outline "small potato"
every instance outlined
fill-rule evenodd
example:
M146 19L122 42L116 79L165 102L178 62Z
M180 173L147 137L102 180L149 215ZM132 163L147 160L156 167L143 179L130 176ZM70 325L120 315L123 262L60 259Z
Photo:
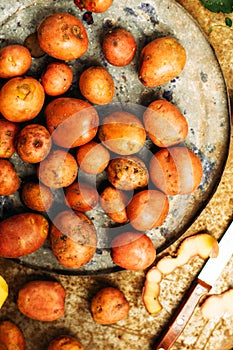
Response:
M183 115L178 109L175 105L165 100L157 100L150 103L143 116L143 120L146 132L154 144L160 147L167 147L175 145L185 140L188 133L188 124L186 119Z
M41 212L46 211L50 209L52 205L54 200L52 191L47 187L40 183L30 182L27 183L23 185L23 186L21 195L23 203L29 208L33 210Z
M51 281L36 280L27 283L19 289L17 300L17 305L20 312L29 318L36 320L41 321L49 322L54 321L60 318L64 315L65 311L65 302L66 292L63 286L59 282Z
M150 266L154 262L156 255L156 251L154 246L150 238L146 234L137 232L126 232L117 236L112 240L111 247L111 256L114 263L119 266L125 269L132 270L143 270Z
M84 348L82 344L75 338L71 336L67 335L61 335L51 341L47 349L48 350L84 350Z
M27 72L30 67L32 60L31 54L27 48L21 45L16 44L14 45L9 45L5 47L3 47L0 51L0 78L6 78L8 79L14 77L23 75Z
M98 13L104 12L112 5L112 1L114 0L75 0L75 4L82 10L86 10L91 12Z
M36 213L23 213L14 215L0 222L0 256L4 258L16 258L32 253L40 248L44 243L48 235L49 225L47 219L40 214Z
M60 60L74 60L80 57L87 51L88 45L88 37L85 28L80 20L76 17L67 13L60 12L51 14L44 18L37 29L38 37L39 44L42 50L46 52L50 56Z
M32 57L37 58L41 57L45 55L45 53L41 48L39 44L38 39L37 32L35 32L30 34L25 38L24 42L24 46L30 51Z
M98 136L101 141L107 148L116 153L123 155L128 155L136 153L142 148L146 139L146 132L141 122L137 117L130 113L123 111L116 111L109 115L104 118L102 123L99 128Z
M45 93L43 88L39 81L32 77L28 76L22 77L16 77L12 78L6 82L3 86L0 91L0 111L5 118L10 121L15 122L23 122L31 120L37 116L41 110L43 106L45 97Z
M13 155L15 151L15 147L14 143L15 137L16 136L19 129L17 124L16 124L4 119L0 119L0 158L9 158Z
M12 322L7 320L8 321L1 321L0 324L0 350L24 350L26 349L26 345L24 336L22 332L18 326Z
M162 225L164 221L167 216L169 208L169 202L167 196L163 193L159 191L155 190L145 190L139 192L135 194L130 202L127 207L127 213L130 223L136 230L141 231L145 231Z
M98 114L95 108L89 103L80 99L65 97L58 97L52 101L46 106L45 110L46 124L49 131L55 144L65 148L73 148L85 144L93 139L97 133L99 122Z
M124 223L128 221L127 213L126 211L126 207L128 203L128 196L122 191L110 186L107 186L103 191L100 196L100 204L105 213L115 222L118 223Z
M72 69L65 63L63 62L53 62L48 64L43 73L41 77L41 83L47 95L54 96L62 95L63 94L68 91L72 83L73 75Z
M130 305L122 291L116 288L111 287L107 287L102 289L92 298L91 303L91 313L94 321L100 324L105 325L113 324L119 322L127 317L130 310Z
M2 196L6 196L10 195L14 193L19 189L21 181L14 168L14 167L10 161L5 159L0 159L0 195Z
M54 150L40 163L37 169L37 174L40 181L46 186L50 188L57 188L66 187L72 184L77 176L78 170L78 166L76 161L74 157L69 153L65 151L61 150Z
M30 163L38 163L45 159L49 153L52 145L52 142L49 131L42 125L38 124L29 124L19 131L15 140L16 151L20 158L24 161Z
M79 86L81 94L89 101L94 104L106 104L111 102L114 96L115 90L115 85L112 77L108 71L104 68L99 66L92 66L82 72L79 81Z
M110 154L108 150L102 145L99 143L92 141L90 141L90 142L78 148L76 155L78 164L81 169L85 172L89 174L94 174L92 175L98 174L104 171L104 170L107 166L110 160Z
M184 68L186 61L186 52L184 48L175 38L171 37L162 37L153 40L146 45L142 50L140 56L139 71L138 76L143 85L147 87L152 88L163 84L168 82L176 77L181 73Z
M125 156L123 157L115 158L111 160L107 168L107 176L110 183L117 189L129 191L135 189L140 189L147 186L149 178L149 174L146 166L144 162L139 158L135 156Z
M157 152L152 158L150 162L149 169L150 176L152 181L156 187L168 195L189 194L193 192L200 184L202 179L203 173L202 165L200 160L197 155L190 150L185 147L170 147L172 148L163 149Z
M102 50L107 61L111 64L115 66L125 66L129 64L133 59L136 53L136 41L132 34L128 31L124 29L120 28L116 28L115 30L112 30L106 34L103 40L102 45Z
M95 228L92 222L84 213L78 212L68 211L68 210L59 213L55 218L51 227L50 237L51 241L51 247L54 254L59 263L64 266L70 268L79 268L91 261L95 253L97 244L97 236Z
M79 182L75 182L69 186L65 189L65 199L67 204L74 210L80 211L81 212L85 212L90 210L94 208L97 204L98 203L99 197L97 190L92 186L87 183Z

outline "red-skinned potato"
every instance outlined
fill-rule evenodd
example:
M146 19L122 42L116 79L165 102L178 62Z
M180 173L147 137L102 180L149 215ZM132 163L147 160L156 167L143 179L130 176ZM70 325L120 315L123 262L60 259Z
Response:
M111 243L111 256L114 263L119 266L125 269L132 270L143 270L150 266L154 262L156 255L156 251L154 246L150 238L146 234L137 232L124 232L113 239Z
M8 79L16 76L20 76L25 74L28 70L30 67L32 60L31 54L27 48L23 46L18 44L13 44L15 45L9 45L5 47L0 50L0 78L6 78Z
M61 335L57 337L50 342L48 347L47 350L84 350L84 348L83 346L76 338L69 335Z
M46 124L49 131L55 144L65 148L73 148L85 144L93 139L97 133L99 122L98 114L95 108L89 103L79 99L67 97L58 97L46 105L45 112Z
M26 349L26 345L25 338L20 328L15 324L11 321L7 320L0 322L0 344L3 345L3 348L0 347L0 349L7 350L14 350L12 349L19 350L24 350Z
M41 183L32 182L28 182L24 184L22 189L21 196L23 203L29 208L33 210L41 212L49 210L52 205L54 200L52 191Z
M47 237L49 228L49 224L46 218L40 214L36 213L23 213L21 214L16 214L0 222L0 256L6 258L16 258L32 253L40 248L44 243Z
M43 106L45 97L45 93L43 88L39 81L32 77L28 76L22 77L16 77L12 78L6 82L3 86L0 91L0 111L5 118L10 121L15 122L23 122L31 120L37 116L41 110Z
M72 83L73 75L72 69L65 63L63 62L50 62L46 67L41 77L41 83L44 88L46 94L52 96L56 96L61 95L68 91Z
M15 144L14 146L15 136L16 136L19 129L18 125L14 123L4 119L0 119L0 158L9 158L14 154L15 150Z
M65 302L66 292L63 286L59 282L53 281L49 281L37 280L35 281L30 281L20 288L17 299L17 305L20 312L29 318L39 321L50 322L54 321L60 318L64 315L65 311Z
M82 10L86 10L91 12L98 13L105 12L111 5L113 0L75 0L75 4Z
M107 186L102 192L100 196L100 204L105 213L115 222L120 223L124 223L128 221L127 213L126 211L126 207L128 203L128 197L126 193L111 186Z
M21 182L21 181L13 165L9 160L5 159L0 159L0 195L2 196L6 196L10 195L14 193L19 189Z
M81 169L85 172L89 174L93 174L93 175L101 173L107 166L109 162L110 158L110 154L108 150L101 144L94 141L90 141L90 142L83 145L78 148L76 155L78 164Z
M74 210L80 211L81 212L85 212L90 210L94 208L97 204L99 200L99 196L97 190L91 185L87 183L81 182L75 182L69 186L65 189L65 200L68 205Z
M43 51L52 57L61 60L72 60L76 59L80 57L87 51L88 45L88 39L87 34L85 28L80 20L76 17L72 15L67 13L60 12L51 14L44 18L37 29L38 37L39 44Z

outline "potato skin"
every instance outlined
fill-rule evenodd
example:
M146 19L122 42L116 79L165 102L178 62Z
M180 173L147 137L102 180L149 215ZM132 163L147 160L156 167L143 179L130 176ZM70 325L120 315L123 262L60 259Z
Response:
M52 62L47 65L47 66L42 74L41 79L41 83L44 88L46 94L50 96L56 96L61 95L68 91L71 85L73 77L73 73L72 70L66 63L62 62Z
M63 286L59 282L51 281L36 280L27 283L19 289L17 300L17 305L20 312L29 318L36 320L41 321L49 322L54 321L60 318L64 315L65 311L65 302L66 292Z
M15 138L19 129L18 125L14 123L7 120L1 119L0 120L0 158L9 158L14 154L15 150L15 146L14 144Z
M122 291L116 288L111 287L107 287L102 289L92 298L91 303L91 313L94 321L100 324L105 325L113 324L118 322L121 320L125 319L128 315L130 308L129 302L126 299Z
M37 31L39 44L42 50L52 57L61 60L72 60L76 59L80 57L87 51L88 45L88 39L86 31L82 23L79 19L72 15L67 13L60 12L58 13L54 13L44 18L38 27Z
M47 237L49 229L49 223L45 217L38 213L23 213L14 215L0 222L0 256L4 258L17 258L31 253L35 251L41 247L44 243Z
M139 79L144 86L152 88L163 84L169 81L177 76L181 73L184 68L186 61L186 52L184 48L175 38L171 37L162 37L153 40L144 47L141 52L140 55L139 71L138 73Z
M0 78L3 78L8 79L16 76L20 76L25 74L30 67L32 60L32 58L30 52L27 48L22 45L16 44L12 45L9 45L5 47L3 47L0 51Z
M61 335L51 341L47 349L48 350L84 350L84 348L82 344L75 338L71 336L67 335Z
M26 349L26 345L24 336L22 332L18 326L12 322L7 320L5 321L0 322L0 343L3 347L2 349L0 346L0 349L4 350L24 350Z
M84 9L91 12L98 13L104 12L111 6L112 2L112 0L79 0L75 2L77 3L76 4L81 10L85 10Z
M76 155L78 164L83 171L89 174L93 174L93 175L101 173L107 166L109 162L110 158L110 154L108 150L101 144L93 141L90 141L90 142L83 145L78 148Z
M13 165L9 160L5 159L0 159L0 195L5 196L11 195L12 194L16 192L19 188L21 183L21 181L15 170Z
M128 197L126 193L111 186L107 186L103 191L100 196L100 204L102 208L109 217L115 222L120 223L124 223L128 221L128 217L127 215L126 208L128 201Z
M41 212L49 210L52 205L54 200L52 191L41 183L29 182L28 182L24 184L22 189L21 196L23 203L29 208L33 210Z
M111 256L114 263L121 267L125 269L132 270L143 270L150 266L154 262L156 255L156 251L154 246L150 238L146 234L137 232L125 232L113 238L111 245Z
M97 191L94 187L87 183L81 182L75 182L69 186L65 189L65 200L68 205L74 210L82 212L85 212L90 210L94 208L97 204L99 200L99 196Z

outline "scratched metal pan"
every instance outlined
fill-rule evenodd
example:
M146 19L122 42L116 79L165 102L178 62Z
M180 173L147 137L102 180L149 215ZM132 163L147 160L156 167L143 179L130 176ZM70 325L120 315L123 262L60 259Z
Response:
M83 20L83 13L75 5L73 1L41 1L27 0L18 2L1 0L0 21L1 19L0 40L1 47L14 43L23 43L27 36L36 31L38 24L45 16L55 12L65 11L76 16L82 20L89 36L89 48L85 55L77 60L69 62L74 74L74 79L69 94L74 97L80 97L77 86L78 77L85 67L91 64L100 64L106 67L114 78L116 89L113 107L126 106L141 113L147 104L154 99L164 98L175 104L187 118L189 130L185 145L196 153L201 160L204 171L203 179L198 189L190 195L180 195L169 198L170 204L169 214L162 226L146 232L160 253L182 235L187 228L192 224L211 198L219 183L227 159L230 135L230 120L228 96L224 79L220 66L213 50L207 39L197 24L184 9L174 1L170 0L153 1L149 0L145 2L137 0L114 1L109 10L101 14L93 14L93 23L89 24ZM113 272L120 269L112 263L109 246L112 237L120 232L130 229L129 223L122 226L116 226L102 211L98 206L87 214L93 221L98 233L98 247L92 261L81 269L66 269L57 262L47 244L34 253L16 260L22 264L49 272L74 275L90 275ZM169 35L175 37L185 48L187 55L187 63L182 73L170 82L154 89L145 88L139 81L137 76L138 60L140 49L148 42L155 38ZM122 68L112 66L106 62L101 52L100 39L107 29L119 26L127 29L135 36L137 43L137 53L131 64ZM20 200L19 192L11 196L1 198L1 218L26 210ZM34 174L35 170L32 165L24 164L15 153L11 159L23 181L29 176ZM39 58L34 58L29 74L33 75L38 78L46 64L52 59L46 55ZM62 209L61 199L58 192L56 195L55 212ZM94 180L99 187L106 177L104 173ZM149 151L142 150L140 157L147 157Z

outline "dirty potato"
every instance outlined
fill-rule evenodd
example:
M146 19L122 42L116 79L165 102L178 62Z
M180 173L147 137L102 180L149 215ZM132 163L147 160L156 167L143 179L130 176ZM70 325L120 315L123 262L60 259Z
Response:
M19 189L21 182L21 181L13 165L9 160L5 159L0 159L0 195L2 196L6 196L10 195L14 193Z
M83 346L76 338L69 335L61 335L57 337L50 342L48 347L47 350L84 350L84 348Z
M23 203L29 208L33 210L41 212L46 211L50 209L52 205L54 200L52 191L47 187L40 183L32 182L31 181L24 184L22 189L21 196Z
M7 320L5 321L1 321L0 324L0 344L1 346L2 344L2 349L0 345L1 350L25 350L26 348L25 338L22 332L18 326L11 321Z
M13 155L15 151L15 147L14 142L15 142L15 138L19 129L18 125L17 124L4 119L0 119L0 158L9 158Z

